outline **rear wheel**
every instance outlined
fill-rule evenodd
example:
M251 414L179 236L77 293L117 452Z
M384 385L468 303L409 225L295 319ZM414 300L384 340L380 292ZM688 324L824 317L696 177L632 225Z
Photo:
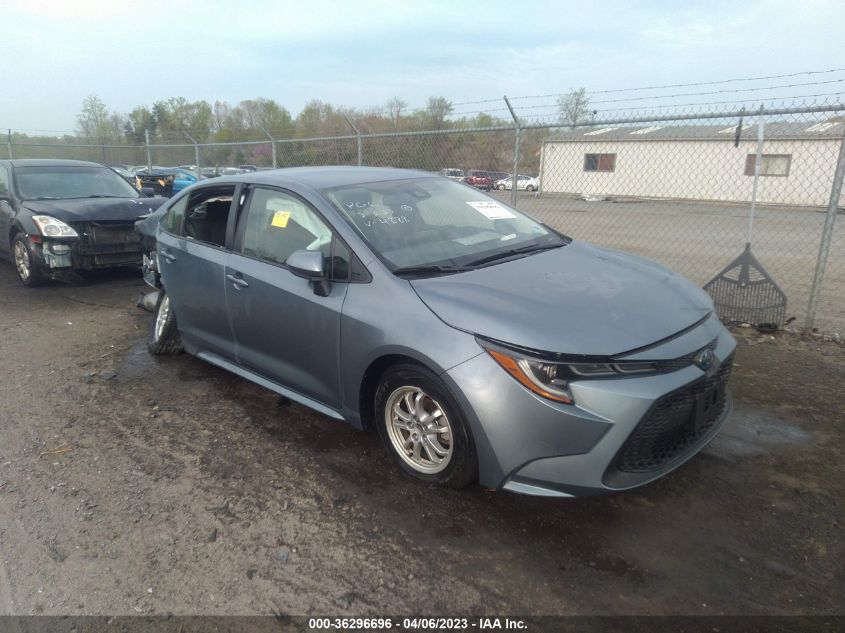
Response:
M461 488L475 481L477 477L477 458L471 433L457 402L439 378L423 367L410 364L402 364L389 369L382 377L375 395L375 408L378 431L388 451L403 470L417 479L446 487Z
M177 328L176 317L171 308L169 296L162 290L159 294L156 304L148 338L148 350L155 355L174 355L182 352L184 348Z
M37 263L37 261L26 235L19 233L13 238L12 245L12 257L18 277L22 283L29 287L33 287L44 284L48 279L41 271Z
M504 191L505 189L506 188L504 184L499 184L498 186L497 184L497 189L501 191Z

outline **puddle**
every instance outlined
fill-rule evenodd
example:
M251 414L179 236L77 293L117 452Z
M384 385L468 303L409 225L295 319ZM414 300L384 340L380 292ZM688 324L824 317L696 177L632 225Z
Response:
M140 340L122 358L115 372L120 376L135 376L144 374L156 368L159 361L150 354L147 348L145 340Z
M738 406L734 410L727 424L705 450L708 454L725 459L760 455L778 447L804 444L813 437L810 433L770 412Z

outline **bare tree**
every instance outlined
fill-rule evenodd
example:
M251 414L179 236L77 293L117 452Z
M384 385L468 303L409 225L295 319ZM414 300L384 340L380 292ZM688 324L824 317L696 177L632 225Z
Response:
M389 100L385 106L394 125L394 126L398 126L402 111L407 107L407 103L398 96Z
M594 117L594 112L589 107L589 97L587 96L586 89L582 88L570 90L568 94L561 96L558 100L558 106L560 122L565 125L572 126L589 121Z

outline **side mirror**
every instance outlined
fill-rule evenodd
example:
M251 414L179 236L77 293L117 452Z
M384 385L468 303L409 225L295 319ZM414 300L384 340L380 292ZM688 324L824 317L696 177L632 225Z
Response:
M306 279L313 284L313 290L316 295L325 297L329 295L330 285L326 276L324 259L323 254L319 251L297 250L288 257L286 264L291 273L299 277Z
M150 198L155 197L155 190L151 187L142 187L140 191L141 195L145 197Z

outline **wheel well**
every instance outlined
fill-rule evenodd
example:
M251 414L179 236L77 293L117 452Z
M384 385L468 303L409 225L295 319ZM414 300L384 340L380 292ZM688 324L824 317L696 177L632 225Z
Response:
M371 363L365 372L361 384L359 394L359 406L362 428L367 431L375 431L374 400L375 393L378 387L379 380L386 370L395 365L402 363L422 365L419 361L407 356L394 354L380 357Z

